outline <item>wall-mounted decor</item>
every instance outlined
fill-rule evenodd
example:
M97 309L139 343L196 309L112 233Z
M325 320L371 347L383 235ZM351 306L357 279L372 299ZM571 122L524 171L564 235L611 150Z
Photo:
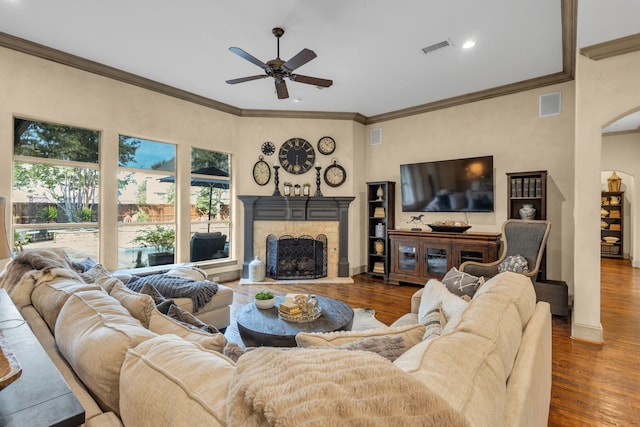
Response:
M271 171L269 165L264 161L264 157L260 156L258 161L254 164L253 171L253 177L255 182L259 185L263 186L267 184L270 180L271 176Z
M337 187L341 185L345 182L346 178L346 171L341 165L337 164L337 160L333 158L333 163L325 169L324 175L324 179L327 184L332 187Z
M268 141L265 141L261 146L261 150L264 155L269 156L275 153L275 146L272 142Z
M330 155L335 151L336 147L336 143L333 137L328 136L324 136L318 140L317 147L319 152L324 155Z
M311 169L314 165L315 159L315 151L311 143L301 138L291 138L283 143L279 151L279 159L281 167L288 172L296 175L305 173Z

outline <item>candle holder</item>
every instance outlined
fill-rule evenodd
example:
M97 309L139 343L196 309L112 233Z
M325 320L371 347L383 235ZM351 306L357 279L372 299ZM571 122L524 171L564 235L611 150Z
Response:
M274 164L273 166L274 172L274 179L275 187L274 191L272 195L275 196L281 196L281 194L279 190L279 178L278 171L280 167Z
M320 177L320 173L321 167L319 166L315 166L316 172L316 187L317 187L314 197L323 197L323 195L320 189L320 182L321 184Z

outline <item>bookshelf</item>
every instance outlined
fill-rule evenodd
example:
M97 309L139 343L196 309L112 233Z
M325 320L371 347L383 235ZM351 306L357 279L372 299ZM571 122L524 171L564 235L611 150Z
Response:
M395 182L385 181L367 183L367 205L368 224L367 243L367 273L371 276L387 280L389 275L389 264L390 256L388 230L395 228Z

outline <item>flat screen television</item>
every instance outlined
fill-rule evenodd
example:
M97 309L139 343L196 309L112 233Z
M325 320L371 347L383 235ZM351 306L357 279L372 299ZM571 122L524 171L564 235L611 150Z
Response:
M494 212L494 193L493 156L405 164L400 166L402 212Z

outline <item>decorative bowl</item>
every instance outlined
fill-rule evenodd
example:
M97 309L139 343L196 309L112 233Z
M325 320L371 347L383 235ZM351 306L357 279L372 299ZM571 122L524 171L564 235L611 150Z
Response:
M448 225L428 224L429 227L435 232L443 232L462 233L466 231L472 227L470 225L462 226Z
M608 236L607 237L603 237L602 241L603 240L608 243L616 243L620 240L619 239L618 237Z
M275 306L275 297L270 299L265 300L261 300L255 299L255 304L257 308L262 309L269 309Z

